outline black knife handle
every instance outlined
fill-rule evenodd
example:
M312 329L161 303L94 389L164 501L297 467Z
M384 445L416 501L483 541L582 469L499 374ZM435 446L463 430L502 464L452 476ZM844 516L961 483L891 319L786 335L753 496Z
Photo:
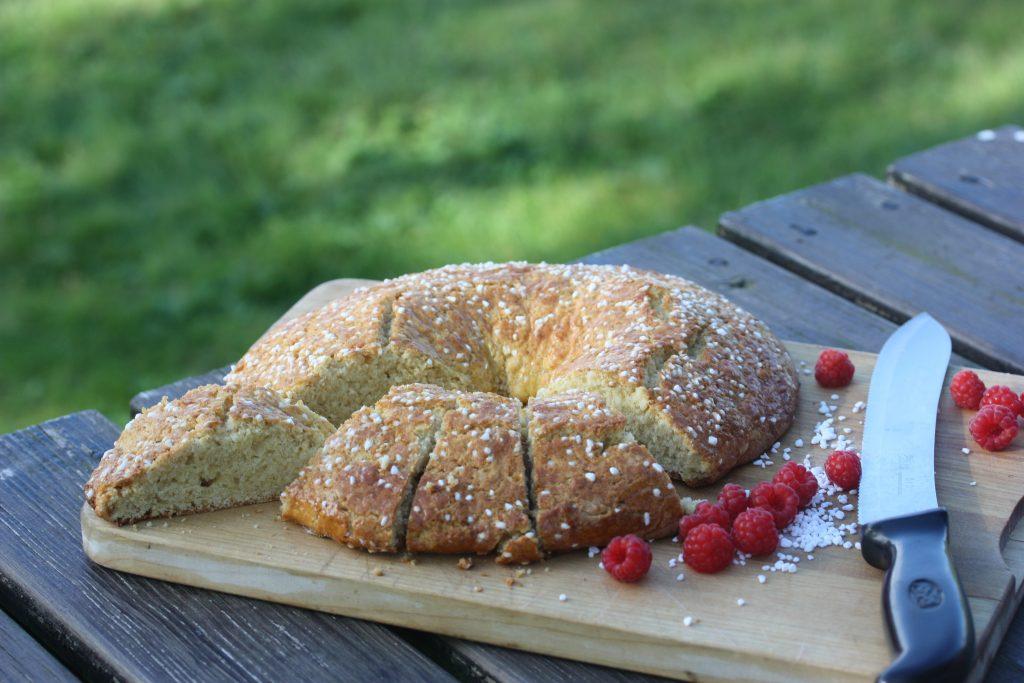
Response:
M973 661L975 641L970 609L953 565L948 546L948 516L945 509L939 508L917 514L885 520L867 525L863 531L862 554L870 565L886 571L883 589L883 608L891 642L898 654L890 666L877 679L886 683L946 681L960 681L965 678Z

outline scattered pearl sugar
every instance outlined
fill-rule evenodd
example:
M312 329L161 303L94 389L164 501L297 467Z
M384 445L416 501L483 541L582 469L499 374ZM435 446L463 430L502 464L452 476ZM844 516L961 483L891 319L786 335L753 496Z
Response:
M736 602L737 605L741 607L745 605L747 603L746 602L744 598L738 598Z
M819 466L812 466L808 456L803 463L818 481L819 489L807 508L798 512L793 522L781 532L779 547L785 549L793 549L809 553L818 548L834 546L853 547L847 537L857 532L857 523L841 523L846 516L845 512L851 512L854 508L845 493L839 493L839 489L829 482L823 468ZM779 552L777 561L772 565L764 565L764 571L795 573L799 557ZM836 506L827 498L834 494L843 504L841 509ZM807 554L807 560L813 560L813 555Z
M685 579L685 575L683 573L679 573L676 577L676 581L679 582L683 581Z
M693 617L688 615L689 616L684 617L683 622L684 626L689 627L693 625L696 621Z
M978 140L983 141L991 141L997 138L995 131L989 129L985 129L978 132L976 136Z
M968 484L971 486L976 486L977 484L977 482L976 481L972 481Z
M757 575L757 579L760 584L764 584L766 581L766 576L762 574Z
M563 593L558 596L558 600L561 602L565 602L569 599L568 598L566 594Z
M964 455L968 455L971 452L969 448L965 447L961 449L961 451Z

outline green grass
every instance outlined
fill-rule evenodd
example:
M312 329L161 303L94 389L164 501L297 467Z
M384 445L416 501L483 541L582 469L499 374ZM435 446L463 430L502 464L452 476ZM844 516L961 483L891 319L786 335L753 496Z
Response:
M121 421L135 391L230 362L297 297L321 280L341 276L380 277L465 260L564 259L691 222L711 228L721 211L855 170L879 174L894 157L985 127L1023 119L1024 51L1020 2L842 2L353 2L318 0L0 0L0 432L92 406Z

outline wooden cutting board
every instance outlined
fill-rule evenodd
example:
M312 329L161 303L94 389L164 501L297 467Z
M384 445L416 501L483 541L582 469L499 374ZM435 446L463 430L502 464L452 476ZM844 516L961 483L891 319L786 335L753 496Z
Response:
M125 527L112 526L83 505L81 517L84 549L93 561L114 569L165 580L611 666L694 680L872 680L892 657L884 633L880 603L882 573L866 564L855 547L818 549L812 561L804 557L796 573L773 573L762 568L775 560L754 559L716 575L702 576L684 566L668 566L680 549L668 539L655 544L653 569L641 584L618 584L597 567L599 559L583 551L551 558L516 579L515 570L495 565L490 558L476 558L472 570L458 570L454 556L401 557L370 555L312 535L277 518L277 504L265 504ZM938 499L950 511L954 557L969 598L976 626L979 657L971 678L981 679L1021 599L1020 579L1024 576L1024 534L1015 531L1024 485L1024 436L1018 438L1013 449L995 455L976 448L966 431L971 412L959 411L945 393L940 408L936 455ZM837 427L851 429L848 437L859 446L864 413L851 410L856 402L865 400L875 355L850 352L858 371L852 385L836 392L821 389L803 372L799 419L782 442L799 462L807 452L818 465L829 452L811 444L821 400L836 406ZM281 319L293 317L343 295L368 281L334 280L312 290ZM768 468L746 465L725 478L748 487L771 477L783 462L782 449ZM812 367L820 347L789 342L790 351L797 363ZM985 382L1024 390L1024 377L979 371ZM679 487L680 494L714 499L719 485L697 490Z

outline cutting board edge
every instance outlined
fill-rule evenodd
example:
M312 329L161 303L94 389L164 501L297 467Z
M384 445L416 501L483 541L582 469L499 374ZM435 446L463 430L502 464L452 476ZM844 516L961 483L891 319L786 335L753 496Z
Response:
M373 591L367 591L365 582L333 576L287 571L252 560L225 559L213 553L191 551L184 553L177 547L141 539L134 541L116 532L119 528L99 518L87 503L82 506L81 517L83 549L92 562L109 569L195 587L363 619L542 654L684 680L717 681L820 681L823 675L834 681L863 681L872 674L800 664L788 659L776 659L668 639L648 642L627 631L612 629L598 631L587 625L542 616L524 620L520 613L500 607L491 608L499 617L492 621L505 627L512 625L531 636L527 639L501 638L485 628L454 628L448 625L458 617L451 614L453 608L464 604L450 597L426 596L378 583ZM309 591L285 594L265 587L273 581L308 582ZM578 628L574 643L584 637L595 646L585 653L560 642L559 636ZM420 612L398 612L389 602L395 599L413 600L421 604ZM325 594L339 599L359 594L366 603L358 606L325 599ZM652 662L679 661L678 667L651 666ZM473 619L475 627L487 623L480 619ZM231 576L236 580L227 582L217 576ZM207 571L196 571L198 561ZM139 557L142 547L149 558Z

